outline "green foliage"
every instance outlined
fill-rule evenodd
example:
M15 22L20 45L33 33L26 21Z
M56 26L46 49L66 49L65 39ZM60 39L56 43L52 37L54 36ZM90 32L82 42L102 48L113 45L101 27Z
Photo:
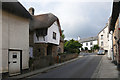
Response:
M98 45L94 45L93 48L93 50L98 50L99 48L99 46Z
M88 50L87 46L86 48L85 46L85 50Z
M65 39L65 35L63 34L64 30L62 30L62 36L60 36L64 39Z
M65 52L68 53L80 53L79 47L80 49L82 46L83 45L79 43L79 42L72 39L73 40L65 41L64 48Z

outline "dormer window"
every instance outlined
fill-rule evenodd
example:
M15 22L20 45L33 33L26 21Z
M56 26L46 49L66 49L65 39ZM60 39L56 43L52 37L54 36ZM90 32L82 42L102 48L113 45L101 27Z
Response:
M53 32L53 39L57 40L56 39L56 34L57 33Z

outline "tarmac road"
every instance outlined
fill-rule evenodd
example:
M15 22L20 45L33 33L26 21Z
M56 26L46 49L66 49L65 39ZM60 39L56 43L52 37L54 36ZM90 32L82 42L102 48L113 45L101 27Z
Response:
M102 55L98 55L90 53L85 53L84 52L84 56L77 60L61 66L54 69L53 69L46 71L43 72L36 75L34 75L27 78L91 78L99 63L102 58ZM83 54L79 54L82 55L83 55Z

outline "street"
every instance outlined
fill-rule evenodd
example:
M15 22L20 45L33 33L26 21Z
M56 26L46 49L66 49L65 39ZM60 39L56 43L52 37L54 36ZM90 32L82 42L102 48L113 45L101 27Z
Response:
M66 64L62 66L58 67L57 68L46 71L43 72L29 77L27 78L91 78L93 74L96 69L96 68L98 65L103 55L98 55L90 53L84 53L84 55L85 56L81 57L77 60ZM79 54L82 55L83 55L83 54Z

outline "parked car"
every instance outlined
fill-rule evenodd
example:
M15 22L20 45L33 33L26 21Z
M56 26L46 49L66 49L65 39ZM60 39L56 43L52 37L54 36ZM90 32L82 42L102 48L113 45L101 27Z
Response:
M105 51L100 49L97 54L100 55L104 55L105 53Z

